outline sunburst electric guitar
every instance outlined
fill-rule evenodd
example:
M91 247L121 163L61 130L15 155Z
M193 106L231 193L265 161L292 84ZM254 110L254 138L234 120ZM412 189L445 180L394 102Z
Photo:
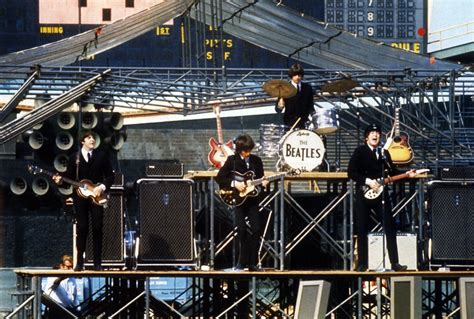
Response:
M87 199L87 198L91 199L94 204L101 206L105 206L108 200L104 192L99 196L95 196L93 189L99 185L94 184L90 181L85 179L78 182L68 178L62 176L62 180L67 183L73 185L76 189L77 194L82 197ZM30 173L35 175L42 174L50 176L54 176L55 174L46 170L40 168L34 165L28 165L28 170Z
M229 156L234 154L233 149L232 151L233 145L232 139L224 144L220 114L220 110L219 106L215 106L214 110L216 117L216 121L218 136L218 142L212 136L209 140L209 144L211 149L208 155L208 160L212 165L218 169L222 167Z
M411 163L414 157L413 151L409 143L409 135L404 132L400 132L400 128L399 117L400 108L395 108L394 130L393 131L395 136L387 138L387 141L391 141L389 146L387 149L390 154L392 160L394 164L398 165L407 164Z

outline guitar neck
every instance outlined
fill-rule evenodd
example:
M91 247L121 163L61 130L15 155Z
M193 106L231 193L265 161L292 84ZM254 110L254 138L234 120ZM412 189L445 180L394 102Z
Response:
M78 182L74 180L70 179L66 177L61 176L63 181L67 183L77 187L81 187L81 184ZM55 174L46 170L42 169L40 169L40 173L53 177Z
M409 177L410 176L406 173L404 173L402 174L396 175L392 177L390 177L384 178L384 183L389 183L404 179ZM429 169L420 169L415 171L416 174L420 174L425 173L429 171Z
M395 136L400 136L399 118L399 116L400 108L399 110L398 106L396 109L395 107L395 117L394 122L395 132Z
M276 174L278 175L274 175L267 177L263 177L259 179L253 180L251 181L251 185L256 186L261 184L264 180L268 180L270 182L280 178L281 176L285 176L287 174Z

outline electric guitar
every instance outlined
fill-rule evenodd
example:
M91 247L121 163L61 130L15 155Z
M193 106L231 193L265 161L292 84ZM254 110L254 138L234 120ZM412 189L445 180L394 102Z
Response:
M232 151L233 145L232 139L224 144L224 140L222 132L222 128L220 114L220 107L215 105L214 110L216 117L216 121L218 136L218 142L212 136L209 140L209 143L211 150L208 155L208 160L212 165L218 169L222 167L229 156L234 154L233 149Z
M92 190L99 185L94 184L90 181L86 179L82 180L78 182L68 178L61 176L63 181L74 186L78 195L84 198L90 198L94 204L101 206L105 206L107 203L107 198L104 192L100 196L96 196ZM53 173L30 164L28 167L28 172L34 175L42 174L47 175L52 177L57 175Z
M260 193L260 189L255 187L262 184L266 180L270 182L280 178L283 176L287 175L287 173L276 174L271 176L265 176L258 179L254 179L255 173L252 171L247 171L246 173L242 174L238 172L234 172L235 176L235 180L242 181L246 183L246 188L241 192L234 188L233 187L220 189L218 193L222 199L227 205L232 206L239 206L243 204L248 197L255 197Z
M387 149L390 154L393 163L398 165L403 164L408 164L413 161L414 156L413 151L409 143L409 135L404 132L400 132L399 118L399 114L400 108L395 108L394 125L394 132L395 136L387 139L388 142L390 139L390 144Z
M383 191L384 186L382 185L385 184L392 183L396 181L404 179L409 177L409 175L405 173L397 175L391 177L387 177L383 179L383 184L382 182L382 178L380 178L376 180L380 185L377 189L373 189L366 185L363 185L362 188L364 195L365 199L376 199ZM429 172L429 169L418 169L420 170L415 170L416 175Z

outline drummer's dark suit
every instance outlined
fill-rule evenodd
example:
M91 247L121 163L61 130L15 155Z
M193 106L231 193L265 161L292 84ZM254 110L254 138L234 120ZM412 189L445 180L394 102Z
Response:
M387 250L392 267L399 262L396 238L396 229L394 220L392 216L392 212L388 194L387 187L384 188L384 193L375 199L366 199L362 190L362 186L365 185L366 178L374 179L381 178L385 169L385 177L401 174L402 172L395 168L388 151L384 151L384 156L377 160L377 156L373 151L366 143L356 148L349 162L348 169L348 176L356 182L356 192L355 215L358 234L358 248L359 270L366 270L368 265L368 236L370 217L370 210L373 209L381 222L384 221L383 227L387 238ZM382 199L384 195L385 208L383 210Z
M76 243L77 253L76 257L78 268L84 264L83 255L85 251L89 224L89 214L91 219L93 242L93 258L95 266L101 266L103 213L104 211L103 207L93 203L91 199L86 199L81 197L74 192L73 198L75 213L77 224L77 232ZM108 191L113 183L114 175L111 163L107 154L100 150L93 150L90 162L86 161L80 151L70 156L64 177L78 181L86 179L95 184L104 184Z
M305 123L308 119L308 116L314 111L313 98L313 91L311 85L303 82L301 82L301 88L294 97L286 98L284 99L285 105L283 119L285 125L290 129L299 117L300 120L295 128L305 128ZM283 111L278 106L278 100L275 109L279 114Z
M235 206L235 217L237 229L238 241L240 253L239 254L239 261L240 266L254 268L257 264L259 240L262 232L262 220L258 210L258 196L256 197L248 197L241 206ZM216 181L221 188L230 188L232 182L235 178L233 171L243 174L250 170L255 173L255 179L263 177L264 173L263 164L261 158L252 154L249 157L248 167L244 159L239 155L233 155L229 157L217 174ZM251 234L246 229L245 217L248 216Z

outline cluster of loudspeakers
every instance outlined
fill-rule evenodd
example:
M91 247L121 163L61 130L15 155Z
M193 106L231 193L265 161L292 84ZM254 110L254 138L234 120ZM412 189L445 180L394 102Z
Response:
M89 130L93 132L96 142L96 147L107 148L113 151L119 151L123 146L127 138L126 129L123 124L123 118L121 114L116 112L61 112L55 116L25 132L18 143L27 145L32 154L24 158L33 158L39 166L43 165L49 171L53 166L55 171L62 173L66 171L68 159L70 155L78 150L80 146L78 139L81 130ZM15 195L23 195L28 189L29 184L34 195L39 196L43 196L47 194L50 188L50 183L49 179L41 176L36 176L32 179L24 176L16 176L11 179L10 184L10 190ZM71 195L73 190L71 186L58 189L61 194L65 196Z

